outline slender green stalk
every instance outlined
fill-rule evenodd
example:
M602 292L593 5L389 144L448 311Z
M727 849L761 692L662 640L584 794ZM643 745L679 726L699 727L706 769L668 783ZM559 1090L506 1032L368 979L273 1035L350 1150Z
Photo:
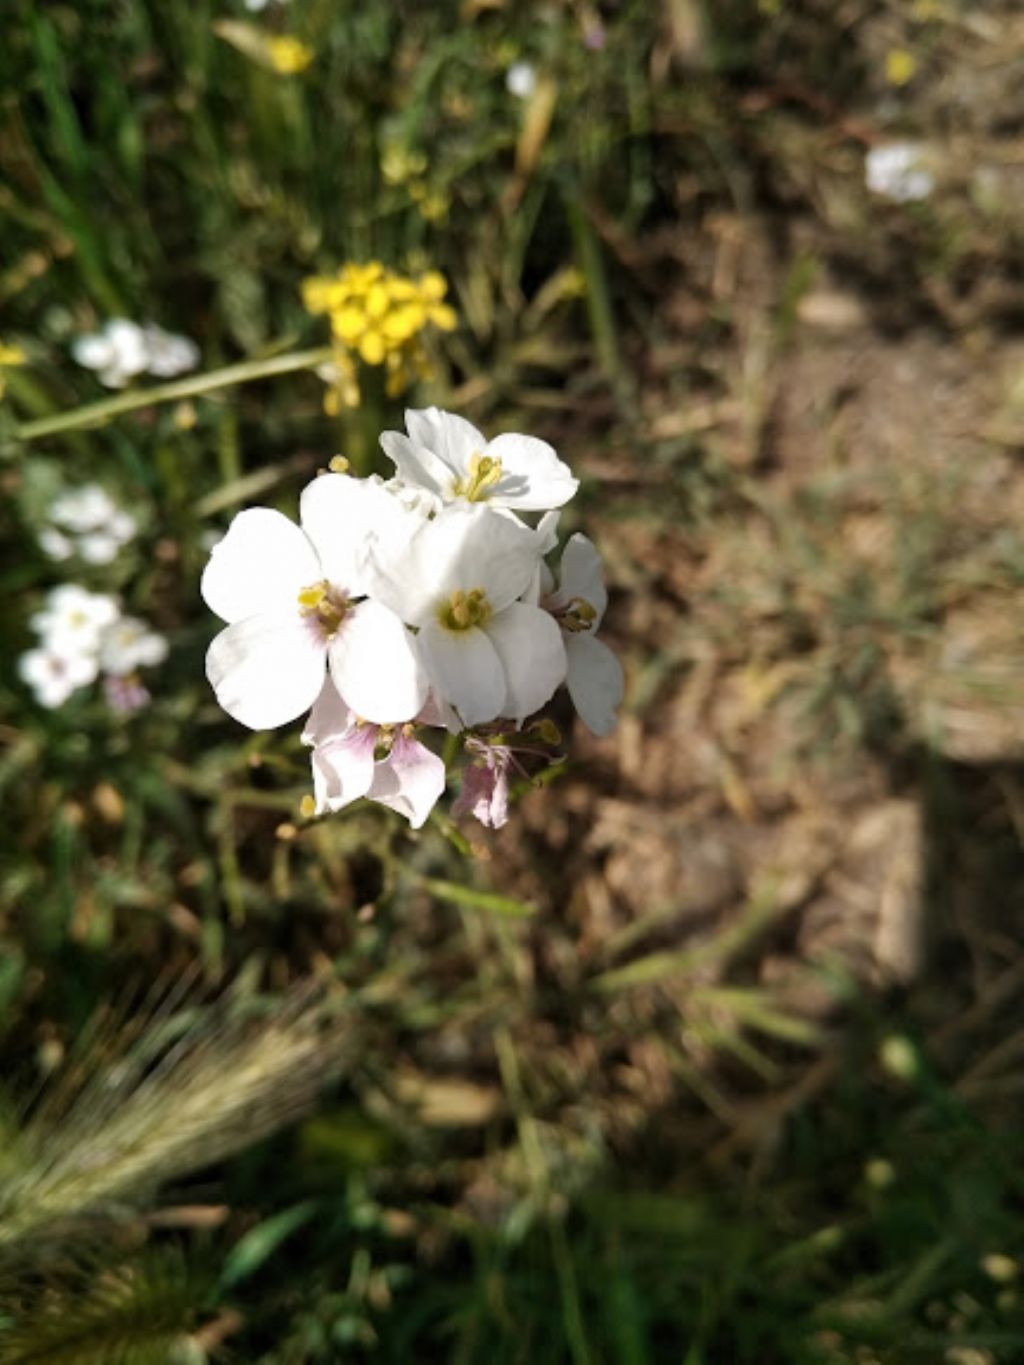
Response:
M199 396L236 385L296 371L311 369L331 359L331 347L319 347L258 360L247 361L145 390L134 391L102 400L50 417L38 419L18 426L14 435L24 442L48 436L98 425L125 413L161 404Z

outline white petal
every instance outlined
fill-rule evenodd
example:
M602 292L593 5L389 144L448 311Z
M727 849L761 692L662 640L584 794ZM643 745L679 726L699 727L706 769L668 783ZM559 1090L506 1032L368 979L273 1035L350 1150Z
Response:
M498 612L528 589L538 557L538 542L534 532L514 518L481 506L453 503L409 537L381 539L371 550L369 592L412 625L422 626L436 619L437 609L457 590L468 591L479 588L485 592L493 610Z
M329 645L330 673L338 692L358 716L377 723L392 723L410 720L419 712L427 696L428 682L420 663L414 638L396 615L377 602L365 601L350 609Z
M265 612L296 604L298 592L323 578L321 566L312 545L301 529L281 513L267 508L252 508L239 513L233 520L226 535L214 547L200 583L201 594L208 607L224 620L231 623Z
M437 496L447 493L451 483L451 475L445 464L425 446L418 445L403 433L389 431L381 434L380 444L385 454L395 464L398 477L407 484L425 489Z
M369 798L395 810L406 818L414 830L423 825L445 788L445 765L441 759L419 742L398 732L395 736L390 754L387 760L376 765L373 782L367 794Z
M107 337L102 334L93 334L79 337L74 340L71 347L72 358L81 366L93 370L102 370L112 363L114 353L114 349Z
M478 429L460 416L431 407L423 410L406 410L405 419L410 438L417 445L431 451L440 458L455 477L460 478L468 473L470 461L475 454L483 454L487 444L486 439Z
M137 323L123 319L113 319L106 325L105 334L113 353L112 367L126 377L133 377L143 372L147 366L148 353L143 330Z
M38 537L38 543L48 557L60 561L68 559L73 552L73 546L71 540L61 531L54 526L47 526L40 531Z
M370 540L378 535L407 536L421 521L408 511L377 482L331 473L318 476L303 491L300 501L300 515L303 529L318 553L324 577L353 597L366 593L364 567Z
M617 719L615 713L624 696L624 679L621 664L611 650L602 642L589 635L569 635L565 640L568 663L567 685L573 702L584 724L597 736L609 735L614 730Z
M318 814L325 810L336 811L368 793L375 776L374 753L378 728L374 725L354 726L344 737L329 740L315 748L311 757Z
M581 598L594 608L596 615L591 628L591 633L597 629L604 615L607 604L607 591L604 585L602 565L598 553L590 540L578 532L572 536L565 546L561 560L559 589L553 600L554 604L560 607L567 607L574 599Z
M206 674L224 711L253 730L270 729L289 722L311 707L323 684L326 650L324 641L314 625L296 611L259 614L227 626L212 642L206 656Z
M85 562L96 564L109 564L115 559L121 546L118 540L104 531L93 531L79 537L77 544L78 553Z
M501 459L502 477L488 491L489 500L494 503L523 510L544 510L561 507L573 497L579 486L578 481L549 444L534 437L510 433L497 437L489 443L483 453L492 458Z
M441 697L457 710L465 726L472 726L495 719L504 710L507 693L505 673L496 649L483 631L475 628L459 632L449 632L435 622L423 627L417 639L421 656L431 682Z
M304 744L313 745L325 742L330 739L343 737L355 722L356 717L342 699L330 678L326 677L320 693L315 702L302 731L301 739Z
M553 618L546 611L524 603L514 603L487 623L486 634L499 655L505 672L507 691L503 714L513 717L519 724L543 706L566 677L567 664L562 632Z

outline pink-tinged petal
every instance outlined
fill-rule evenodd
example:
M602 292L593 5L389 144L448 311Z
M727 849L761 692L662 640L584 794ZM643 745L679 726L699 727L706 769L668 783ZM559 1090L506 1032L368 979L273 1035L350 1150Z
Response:
M488 499L495 504L522 510L544 510L561 507L573 497L579 486L578 481L549 444L534 437L509 433L499 436L490 442L482 453L501 461L502 469L501 477L488 491Z
M311 756L316 812L336 811L368 793L374 780L375 768L375 752L378 730L375 725L356 725L344 737L331 739L315 747Z
M350 608L329 646L330 671L334 684L344 700L359 717L378 723L393 723L411 720L425 703L429 682L419 659L416 641L397 616L380 603L370 600Z
M442 759L413 738L399 732L395 735L389 757L376 765L373 782L367 794L370 798L396 811L407 819L414 830L423 825L445 788L445 767Z
M299 592L322 578L323 574L315 550L299 526L277 511L265 508L254 508L239 513L233 520L225 536L213 549L201 580L200 591L205 602L212 611L230 624L295 603Z
M435 690L431 688L422 708L415 718L418 724L434 727L443 728L456 735L461 732L462 726L458 717L451 706L436 694Z
M474 755L463 770L462 787L451 808L453 819L470 813L487 828L500 828L507 822L508 812L510 751L503 746L487 745L471 740L467 742L467 751Z
M562 632L552 616L537 607L523 603L514 603L490 620L485 628L487 636L497 652L505 672L507 695L502 714L514 717L519 724L543 706L566 677L567 664Z
M622 701L624 693L624 676L620 662L611 650L601 641L588 634L568 635L565 642L568 662L567 686L572 700L583 722L594 735L605 736L613 731L617 722L616 711Z
M474 628L456 632L449 631L437 624L432 623L423 627L417 639L421 657L431 684L443 699L451 704L458 713L464 726L474 726L494 719L504 711L507 693L504 670L497 652L484 631Z
M570 538L564 549L561 561L559 588L552 601L552 605L562 608L569 606L574 599L581 598L594 608L596 615L591 628L592 633L598 628L606 610L607 602L607 592L603 580L602 564L596 549L588 538L578 532Z
M309 745L323 743L331 739L344 737L355 723L357 718L340 696L329 676L324 679L323 685L304 726L301 736L302 743Z
M401 534L404 529L418 523L378 482L329 473L315 478L303 491L300 501L300 515L303 529L317 552L322 568L321 576L351 596L365 595L364 568L370 539L382 534Z
M271 729L293 720L311 707L322 688L326 658L325 642L313 624L295 611L260 614L225 627L213 640L206 655L206 674L224 711L253 730Z
M486 439L478 429L465 419L434 407L421 410L407 410L405 414L407 431L414 444L434 453L450 471L443 492L448 492L455 478L461 478L469 472L470 461L475 454L483 454L487 444Z
M428 448L412 440L403 433L389 431L381 434L379 443L385 454L395 464L397 476L408 485L424 488L439 497L446 493L451 483L451 474L444 462Z

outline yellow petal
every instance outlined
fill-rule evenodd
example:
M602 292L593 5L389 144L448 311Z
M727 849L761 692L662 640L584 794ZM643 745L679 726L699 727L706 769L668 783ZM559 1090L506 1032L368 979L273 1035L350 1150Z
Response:
M367 364L375 366L383 362L387 349L384 337L379 331L369 330L361 337L358 348L361 357Z
M331 325L333 333L347 344L354 344L367 327L367 320L366 315L362 309L350 304L339 310L331 312Z
M456 329L458 323L457 314L448 304L434 304L429 311L429 320L442 331L449 332Z
M447 292L448 286L444 276L439 271L429 271L420 276L418 283L421 295L425 300L433 302L442 300Z

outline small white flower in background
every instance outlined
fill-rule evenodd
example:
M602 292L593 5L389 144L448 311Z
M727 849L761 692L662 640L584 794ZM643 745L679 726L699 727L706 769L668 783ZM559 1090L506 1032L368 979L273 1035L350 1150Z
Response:
M18 665L19 676L32 691L37 702L48 709L54 709L64 704L74 691L95 681L98 674L98 663L94 655L86 653L66 655L44 646L27 651L21 655Z
M33 616L29 624L40 637L40 646L21 655L18 672L42 706L53 708L62 705L73 692L94 682L102 671L108 699L115 710L134 711L149 701L149 694L135 675L136 668L160 664L169 652L166 640L136 618L122 615L118 600L110 595L93 593L75 584L64 584L50 591L44 609Z
M155 324L147 324L143 330L147 356L147 372L155 377L171 378L196 368L201 358L199 349L195 342L184 336L168 333Z
M267 8L271 0L244 0L245 8L252 13L257 13L261 12ZM277 0L277 3L282 4L286 3L286 0Z
M169 645L164 637L152 631L144 621L130 616L122 616L104 630L101 638L99 660L105 673L120 677L133 673L140 667L156 666L166 659Z
M537 74L533 65L525 61L517 61L510 65L506 72L505 82L507 90L515 97L524 100L529 99L535 91L537 83Z
M69 491L56 498L49 510L50 524L39 533L38 541L45 553L55 560L64 560L76 554L89 563L104 564L112 562L123 546L133 539L138 528L135 518L116 504L104 488L95 484L88 484L78 489Z
M100 639L104 630L115 622L119 614L117 599L107 594L93 593L75 584L65 584L51 591L43 610L31 617L31 625L41 637L45 648L65 658L98 653Z
M912 202L927 198L935 188L934 178L927 165L927 151L921 143L905 141L876 146L868 151L865 163L865 178L868 189L881 196L900 203Z
M101 382L107 387L120 388L146 370L147 352L143 329L138 325L126 319L113 319L98 333L79 337L72 344L72 357L83 367L96 371Z
M154 324L140 325L129 320L117 318L110 321L97 333L77 338L72 345L72 356L83 367L96 371L101 382L107 387L121 388L142 373L169 378L194 368L199 363L200 353L195 343L187 338L169 333Z
M609 735L615 726L616 711L624 695L624 679L621 664L609 647L595 637L607 607L607 592L604 586L600 559L592 543L583 535L575 534L567 543L563 552L557 589L542 599L542 604L553 616L562 630L567 660L567 686L574 704L585 725L597 736Z
M534 437L508 433L489 441L467 420L435 408L405 411L407 433L386 432L379 438L383 451L393 461L402 484L427 490L445 503L465 502L524 511L543 511L564 506L577 491L578 482L550 445Z
M207 676L223 709L250 729L272 728L312 707L301 737L312 750L313 814L335 813L361 797L389 806L419 829L445 788L445 763L421 738L432 730L462 737L467 761L453 815L470 814L492 829L507 822L511 771L530 777L516 753L551 764L559 731L545 718L532 721L528 746L513 738L565 682L584 722L598 734L610 733L623 692L623 672L611 651L594 637L608 603L596 550L578 534L565 547L558 584L544 560L556 548L559 511L579 485L549 444L511 433L489 442L472 424L432 407L406 413L407 433L384 432L380 443L397 468L395 479L356 479L339 472L322 474L302 491L299 526L274 510L257 508L241 512L212 551L200 588L207 603L227 624L208 649ZM534 526L521 513L543 513Z

